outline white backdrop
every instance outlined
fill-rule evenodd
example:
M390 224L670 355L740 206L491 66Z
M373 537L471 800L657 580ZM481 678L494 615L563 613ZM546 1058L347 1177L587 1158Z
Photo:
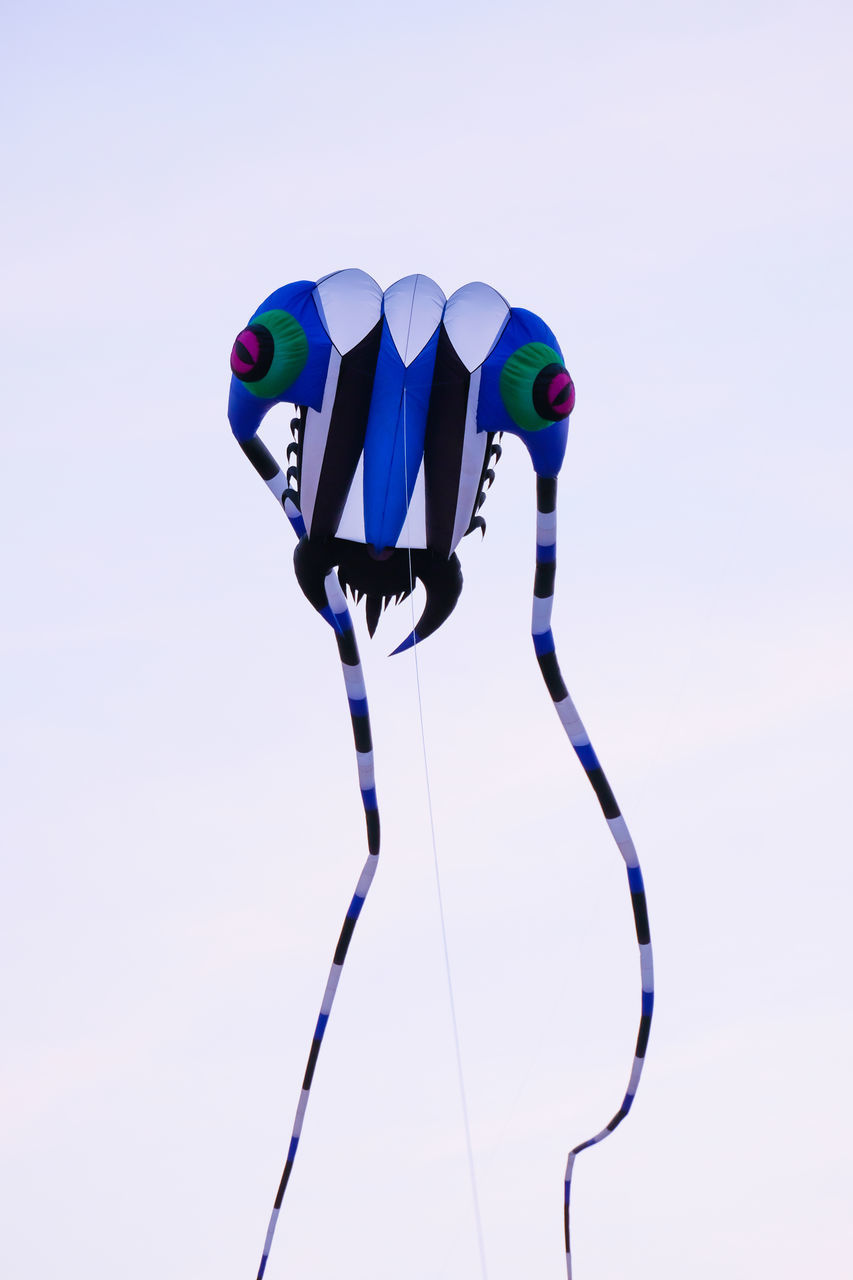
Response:
M558 335L579 392L561 484L555 629L563 671L631 827L645 868L659 997L645 1078L629 1121L576 1166L573 1218L576 1279L833 1275L850 1241L849 754L850 678L850 6L840 3L626 4L385 3L108 5L34 5L5 19L3 95L4 674L0 1270L4 1276L253 1278L331 953L365 848L346 702L333 639L296 587L289 526L231 440L225 416L230 342L260 300L281 283L357 264L384 284L422 270L449 292L477 278L544 317ZM465 590L452 620L420 649L426 740L490 1278L562 1276L561 1198L565 1151L608 1119L622 1098L636 1033L639 979L624 869L539 678L528 633L534 546L534 481L522 446L509 439L484 511L489 531L462 544ZM267 1275L468 1280L478 1269L432 868L412 655L386 657L412 624L406 605L384 617L373 643L357 619L371 703L384 838L378 878L356 933L318 1069L304 1136ZM286 438L286 411L263 432L273 449Z

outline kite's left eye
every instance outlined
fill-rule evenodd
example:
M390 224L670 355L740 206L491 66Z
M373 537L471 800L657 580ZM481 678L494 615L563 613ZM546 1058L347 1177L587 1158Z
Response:
M557 351L543 343L533 342L524 345L513 353L504 365L500 375L500 393L506 409L518 426L527 431L537 431L568 418L575 404L575 392L572 380Z
M271 310L256 316L247 328L238 335L232 350L230 363L232 372L254 395L266 399L278 398L296 379L306 364L308 353L308 341L304 330L295 318L284 310Z
M245 383L257 382L263 378L270 368L275 350L274 341L270 332L265 326L256 323L250 325L237 336L232 351L230 365L235 376Z

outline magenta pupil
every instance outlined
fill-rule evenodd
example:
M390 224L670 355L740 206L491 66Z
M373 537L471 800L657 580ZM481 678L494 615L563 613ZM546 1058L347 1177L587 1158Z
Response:
M567 401L571 384L568 378L557 376L551 383L549 389L549 398L553 407L562 407Z

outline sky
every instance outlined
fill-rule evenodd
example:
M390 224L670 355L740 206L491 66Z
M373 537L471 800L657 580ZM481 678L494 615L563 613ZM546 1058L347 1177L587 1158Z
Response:
M446 292L481 278L556 332L578 391L560 487L555 632L563 672L636 840L647 884L659 996L644 1078L630 1118L608 1142L578 1159L573 1188L574 1280L826 1274L851 1250L850 840L845 819L852 706L850 561L851 13L846 3L442 3L151 3L34 5L6 13L2 57L4 498L2 539L4 597L0 1121L0 1272L40 1277L254 1277L332 950L366 850L349 721L334 641L294 582L291 529L231 439L226 413L230 343L263 298L281 284L359 265L385 286L414 271L432 275ZM639 1002L636 950L622 864L537 672L529 636L535 521L533 477L523 448L508 440L484 512L489 528L459 548L466 585L453 617L419 651L420 703L413 655L387 656L412 625L407 605L385 615L373 641L356 615L373 723L383 848L376 880L349 953L267 1275L461 1280L480 1275L433 866L421 715L489 1280L564 1276L561 1209L565 1153L614 1114L630 1071ZM261 429L275 454L289 437L285 410Z

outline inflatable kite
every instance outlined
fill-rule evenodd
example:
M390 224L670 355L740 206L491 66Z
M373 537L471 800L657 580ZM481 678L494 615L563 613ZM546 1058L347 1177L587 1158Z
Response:
M575 391L556 339L544 322L531 312L510 306L498 292L483 283L467 284L447 299L435 282L422 275L408 276L384 291L368 274L354 269L281 287L263 302L233 343L228 417L242 450L283 508L296 534L295 571L302 592L334 631L349 700L369 851L338 940L307 1062L288 1152L263 1248L257 1280L264 1274L282 1201L291 1175L318 1056L352 933L375 873L381 839L366 688L345 591L365 602L367 626L372 637L383 607L410 595L419 580L427 599L420 619L395 654L423 640L445 622L460 597L463 576L455 549L466 534L486 526L480 511L501 453L500 433L518 436L527 448L536 475L537 525L532 634L536 657L559 718L599 801L627 869L641 966L642 999L638 1038L628 1085L620 1107L604 1129L569 1152L565 1176L565 1230L567 1273L571 1280L569 1201L574 1160L579 1152L602 1141L627 1115L639 1086L653 1010L653 968L644 886L636 851L622 815L561 675L551 625L556 559L557 477L563 460ZM256 434L267 411L282 401L297 407L284 471Z

